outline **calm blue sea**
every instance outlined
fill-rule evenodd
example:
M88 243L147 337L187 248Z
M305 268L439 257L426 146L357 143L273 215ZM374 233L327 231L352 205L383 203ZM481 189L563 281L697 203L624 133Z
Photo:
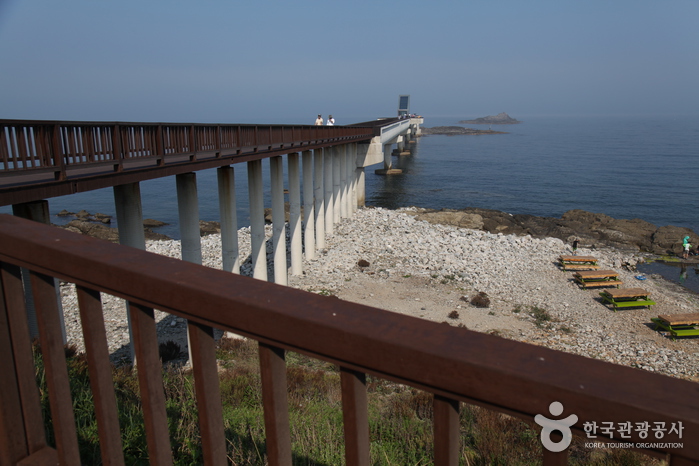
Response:
M660 226L671 225L688 227L699 233L699 116L667 116L533 117L510 115L524 122L517 125L494 125L491 129L508 132L500 135L460 136L427 136L420 138L411 156L393 157L395 167L403 169L404 175L389 177L374 175L374 166L367 169L367 204L391 208L406 206L437 208L480 207L508 212L558 217L569 209L581 209L625 219L640 218ZM158 231L179 239L175 182L173 177L148 181L141 184L144 217L171 223ZM64 209L71 211L85 210L115 215L112 189L103 189L49 200L52 215ZM198 172L200 216L204 221L219 219L215 170ZM239 227L249 225L246 167L240 164L236 169ZM425 117L424 127L458 125L458 121L484 115L465 115L450 117ZM269 169L265 168L265 185L269 184ZM346 121L365 121L372 118L357 118ZM65 223L61 218L54 218L55 223ZM488 126L462 125L482 129ZM0 212L9 212L10 208L2 207ZM268 197L264 205L272 205Z

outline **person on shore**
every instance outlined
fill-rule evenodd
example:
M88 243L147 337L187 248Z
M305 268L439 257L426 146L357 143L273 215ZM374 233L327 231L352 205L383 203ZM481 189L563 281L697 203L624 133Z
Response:
M689 256L689 252L691 248L691 244L689 242L690 237L689 236L685 236L683 240L683 258L688 260Z
M573 255L577 255L577 251L579 242L578 238L576 238L573 240L572 247Z
M335 122L335 121L332 115L329 115L326 124L329 126L334 126Z
M315 125L318 126L322 126L324 122L321 114L320 113L317 117L317 119L315 121Z

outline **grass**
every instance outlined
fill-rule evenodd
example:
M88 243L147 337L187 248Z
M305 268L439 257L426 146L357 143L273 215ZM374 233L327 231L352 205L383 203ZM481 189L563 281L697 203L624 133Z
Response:
M292 445L293 465L344 465L342 410L339 372L336 366L295 353L287 353L288 400ZM410 387L367 376L371 463L375 465L425 465L433 463L432 395ZM217 357L221 369L220 381L228 462L238 465L266 465L266 451L257 344L252 340L224 340L218 344ZM460 412L461 464L478 465L519 465L540 464L542 452L537 426L507 415L462 403ZM202 464L202 459L193 376L182 367L167 365L163 370L170 438L175 465ZM126 465L149 464L136 373L128 366L112 367ZM101 464L97 430L85 356L70 348L66 352L82 461L84 465ZM584 439L576 439L571 447L571 464L614 465L661 464L643 455L615 450L586 451L583 446ZM54 441L42 360L39 349L35 346L35 361L47 434L50 444Z

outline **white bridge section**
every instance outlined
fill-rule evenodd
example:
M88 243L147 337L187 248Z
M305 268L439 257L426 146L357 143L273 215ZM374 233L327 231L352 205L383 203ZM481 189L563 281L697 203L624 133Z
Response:
M360 143L358 146L357 167L362 169L365 167L383 162L386 174L390 174L389 170L392 170L391 151L392 144L397 144L399 150L403 150L404 144L420 133L420 126L423 122L423 118L409 118L381 128L381 134L376 136L368 143ZM361 182L363 189L363 176Z

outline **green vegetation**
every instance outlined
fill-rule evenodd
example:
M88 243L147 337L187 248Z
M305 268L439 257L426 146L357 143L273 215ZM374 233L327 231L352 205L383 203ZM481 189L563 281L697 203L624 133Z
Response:
M294 465L344 465L342 413L339 371L336 366L295 353L287 353L288 395ZM426 392L368 376L369 415L372 465L424 465L433 463L432 396ZM257 345L253 340L224 340L218 344L217 355L221 369L220 377L228 460L235 465L266 465L264 425ZM542 452L537 426L506 415L462 403L461 415L462 453L461 464L476 465L540 464ZM168 365L163 371L170 435L176 465L203 464L192 373L181 367ZM136 374L129 366L113 367L113 373L126 465L149 464ZM98 436L85 356L68 347L66 353L71 382L71 390L83 464L101 464ZM576 438L570 448L571 464L614 465L661 464L643 455L617 450L584 450L584 439ZM35 348L36 369L49 442L54 442L45 379L40 352Z

